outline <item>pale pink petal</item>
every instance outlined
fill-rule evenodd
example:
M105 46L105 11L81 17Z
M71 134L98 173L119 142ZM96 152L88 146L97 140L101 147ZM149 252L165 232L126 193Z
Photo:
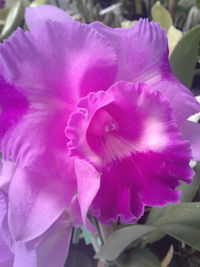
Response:
M91 165L83 160L75 159L75 170L77 178L78 190L78 197L82 216L83 224L87 226L88 225L87 220L87 213L90 206L99 189L100 185L100 173Z
M10 250L6 243L5 242L1 235L0 236L0 265L13 259L13 255ZM6 267L6 263L5 266ZM12 266L11 264L10 266Z
M47 22L37 32L23 32L20 28L15 32L9 40L0 45L0 55L2 74L4 78L9 84L13 84L32 102L48 103L48 105L54 105L67 107L71 110L77 99L91 91L104 90L110 86L115 78L116 70L116 54L109 42L90 26L76 22L65 24L57 22Z
M16 168L16 164L14 162L10 161L6 161L2 160L1 163L2 165L2 169L0 173L0 186L1 190L4 190L2 191L7 192L11 181Z
M13 242L10 233L8 225L7 212L8 214L8 201L7 194L1 190L0 191L0 235L1 237L4 241L6 245L10 250L10 253L13 252Z
M195 123L190 121L185 121L180 127L180 131L181 131L184 138L190 142L190 144L192 151L193 158L196 160L200 160L200 125L199 123Z
M159 24L153 22L149 23L147 19L140 19L139 22L130 28L126 29L118 28L111 28L99 22L95 22L91 24L93 27L103 35L106 36L113 46L117 54L119 63L118 70L117 81L125 80L128 81L145 81L164 72L169 72L168 53L168 48L166 36L164 30L160 28Z
M64 133L65 125L69 115L67 110L49 110L40 104L40 108L34 108L26 114L20 122L12 131L7 133L3 140L2 145L3 159L13 161L16 165L16 170L12 178L9 193L9 222L14 240L29 240L39 235L49 227L59 216L70 203L72 197L76 189L76 183L72 160L67 155L66 142L66 138Z
M14 176L10 187L9 196L10 196L9 203L9 217L10 229L14 240L28 241L40 235L54 222L63 211L68 204L70 199L71 199L74 191L70 185L69 181L65 181L64 177L51 178L51 172L46 171L46 176L39 173L37 173L37 170L31 171L27 168L20 169L18 168ZM66 176L66 180L70 178ZM68 172L67 175L71 175Z
M187 119L192 115L200 111L200 105L197 101L192 93L186 88L173 76L169 73L168 75L160 77L156 77L146 82L147 88L147 90L154 91L159 91L164 95L166 96L170 103L173 113L173 117L174 117L179 128L179 130L181 126L185 121Z
M38 30L44 24L48 21L55 21L63 23L70 23L72 22L72 18L71 17L67 15L68 14L61 9L60 9L54 6L46 5L41 5L39 6L26 8L25 13L25 20L28 27L30 31Z
M0 267L13 267L13 259L11 260L9 260L5 262L1 263L0 262Z
M37 267L42 267L46 266L51 267L63 267L65 262L67 258L71 238L72 228L71 224L65 220L65 216L61 216L53 226L41 237L42 241L40 243L37 247L36 251L37 253Z
M28 242L23 242L19 241L15 242L6 242L9 237L9 229L7 223L7 203L9 201L4 193L0 190L0 211L1 209L0 218L0 266L11 267L42 267L46 266L53 267L63 267L65 261L67 257L71 236L72 226L70 213L66 211L51 225L49 229L40 236L35 239Z
M27 243L16 242L15 245L15 254L13 267L37 267L37 261L36 252L34 248L30 245Z
M83 225L82 215L81 213L80 204L78 199L78 195L76 193L72 199L70 207L72 220L72 223L74 227L79 227Z

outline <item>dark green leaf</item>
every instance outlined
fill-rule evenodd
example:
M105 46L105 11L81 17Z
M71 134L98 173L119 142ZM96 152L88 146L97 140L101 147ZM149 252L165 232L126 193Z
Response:
M9 9L0 9L0 20L6 20L7 14L8 16Z
M78 244L81 237L81 234L82 232L80 227L76 227L78 228L75 228L73 233L72 242L74 244Z
M189 185L184 183L180 186L180 188L178 189L182 191L181 202L188 202L192 201L196 193L200 186L200 165L199 162L195 168L196 174L193 178L193 180L192 184ZM149 215L146 221L146 224L152 224L156 222L160 217L164 216L164 215L166 211L168 215L168 208L170 211L171 207L172 206L167 207L155 207L150 209ZM158 230L148 233L145 243L152 243L164 237L165 235L166 234Z
M200 9L200 0L196 0L196 7Z
M194 74L194 71L197 60L197 56L199 47L200 35L200 25L192 29L186 34L183 36L174 49L170 57L170 62L172 69L172 71L174 74L186 87L191 88L193 78Z
M193 247L199 250L200 250L200 203L196 202L198 203L192 202L194 203L182 203L178 205L170 206L168 208L162 217L161 217L152 225L156 226L160 230Z
M189 185L183 182L179 189L182 191L181 202L188 202L192 201L198 190L200 186L200 163L197 163L197 165L194 169L196 173L193 178L192 184Z
M121 267L161 267L161 264L155 255L147 250L139 248L135 248L137 249L133 249L125 259L119 259L118 264Z
M85 253L81 251L77 250L71 250L69 254L66 262L64 266L65 267L92 267L92 262L88 255Z
M183 10L187 11L194 5L195 5L196 0L188 0L190 1L186 0L179 0L178 3L178 7L183 9Z
M156 229L152 226L140 225L135 225L133 226L129 226L116 231L111 234L96 256L98 258L102 258L111 261L115 260L126 247L131 243L139 238L143 237L146 234Z

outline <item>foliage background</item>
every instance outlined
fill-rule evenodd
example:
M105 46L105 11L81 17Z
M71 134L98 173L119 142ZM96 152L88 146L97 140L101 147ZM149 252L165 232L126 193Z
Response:
M177 205L171 205L161 208L146 208L144 215L136 225L114 225L109 229L97 223L99 231L99 235L92 235L88 233L82 228L74 230L70 251L65 267L105 267L109 266L130 267L200 267L200 261L200 163L196 162L191 162L196 174L191 185L181 185L182 195L181 203ZM129 27L135 23L140 17L147 17L151 20L157 21L166 31L170 52L169 58L172 70L176 77L190 90L200 99L200 0L167 0L160 1L146 0L50 0L6 0L0 10L0 42L9 37L18 26L27 29L24 20L24 11L27 6L35 6L43 4L50 4L55 5L63 9L75 19L85 23L89 23L98 20L112 27ZM192 121L199 122L200 116L199 114L192 117Z

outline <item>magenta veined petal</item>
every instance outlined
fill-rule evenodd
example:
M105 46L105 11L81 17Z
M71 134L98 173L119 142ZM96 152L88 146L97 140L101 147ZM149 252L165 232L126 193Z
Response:
M100 179L100 186L90 208L102 223L108 223L112 221L116 221L120 218L121 222L135 222L142 216L145 205L160 206L170 203L177 203L180 196L180 192L174 189L179 185L179 179L190 183L193 172L188 165L191 158L191 153L189 143L182 140L182 137L171 114L172 111L166 98L158 92L148 92L143 84L136 84L121 82L111 87L107 92L103 93L90 94L81 100L78 106L78 111L71 115L66 133L69 140L69 147L70 155L75 158L77 157L83 159L94 166L101 176ZM110 94L110 102L106 102ZM96 100L99 105L93 105ZM87 191L82 187L82 193Z
M27 111L28 105L28 104L24 96L19 93L14 86L7 84L1 76L0 81L0 89L1 93L0 104L1 108L0 113L0 145L2 139L5 134L12 126L16 124L25 113Z

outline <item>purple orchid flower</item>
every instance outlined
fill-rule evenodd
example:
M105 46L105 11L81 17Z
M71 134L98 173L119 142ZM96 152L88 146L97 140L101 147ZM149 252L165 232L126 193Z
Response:
M0 80L1 94L0 103L1 107L0 126L0 150L2 154L0 188L6 196L6 214L7 226L1 235L6 245L5 236L9 236L14 244L23 244L23 250L13 250L10 244L9 249L16 259L28 254L27 246L37 247L37 239L41 240L41 254L45 252L45 241L52 236L51 227L58 222L66 210L70 209L75 222L81 219L86 226L88 211L102 222L108 224L119 219L122 223L136 222L143 214L145 205L162 206L168 203L177 203L180 197L180 192L175 190L181 180L190 183L193 172L189 166L190 158L200 159L199 125L186 120L193 114L199 112L200 106L193 96L172 74L169 67L167 42L164 31L155 23L141 20L130 29L112 29L100 23L85 25L74 21L62 11L52 6L40 6L26 9L25 18L30 31L24 32L19 28L9 40L0 45ZM67 250L71 227L67 227L66 243L59 244ZM14 259L16 267L23 266ZM60 266L64 263L55 263L52 267ZM40 266L38 262L28 266ZM47 252L46 259L52 262ZM59 243L54 243L55 249Z

